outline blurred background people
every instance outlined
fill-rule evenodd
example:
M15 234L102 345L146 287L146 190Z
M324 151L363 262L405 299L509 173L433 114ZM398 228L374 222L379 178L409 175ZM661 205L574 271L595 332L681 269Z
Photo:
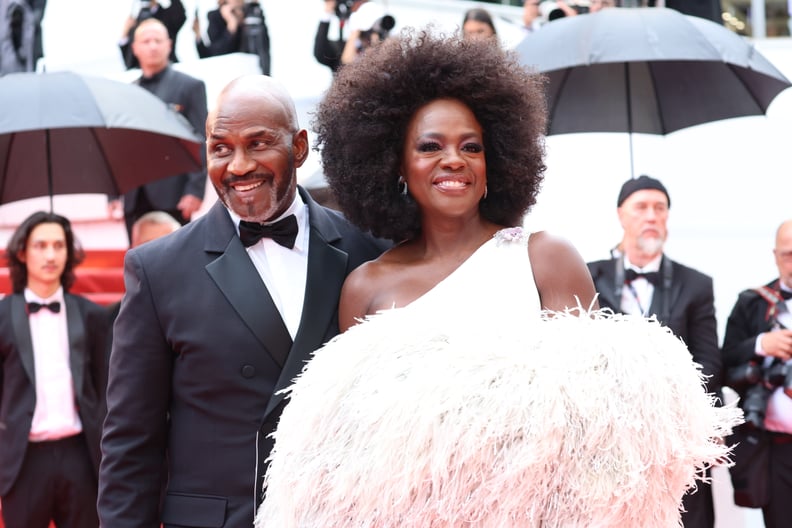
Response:
M541 19L539 6L541 2L538 0L523 0L522 22L523 30L527 33L533 32L540 28L542 20Z
M196 46L199 57L203 58L237 52L241 50L242 25L244 20L244 0L219 0L217 9L212 10L207 13L207 34L208 42L204 40L200 27L198 16L194 18L193 28L196 38Z
M766 528L781 528L789 525L792 509L789 499L792 495L792 376L788 374L792 360L792 218L783 223L777 228L774 255L779 277L764 285L741 292L728 318L723 345L723 359L727 384L738 392L746 421L728 441L735 446L734 467L730 468L736 504L749 507L761 507Z
M258 0L247 0L242 4L243 15L242 20L240 49L238 51L253 54L258 57L261 71L264 75L270 75L271 67L270 38L263 9Z
M344 35L344 31L350 16L367 0L325 0L320 21L314 39L314 57L319 63L328 67L335 73L341 64L341 58L346 42ZM329 39L330 26L334 16L338 19L338 38L334 40Z
M125 21L122 31L122 35L119 41L119 45L124 63L127 69L138 68L140 64L132 49L132 43L136 27L144 20L151 18L156 19L163 23L172 43L176 42L177 35L186 20L186 12L181 0L171 0L168 7L161 6L158 0L138 0L139 5L136 16L130 15ZM171 62L178 62L175 52L175 46L172 45L168 55Z
M393 16L389 15L384 7L372 2L366 2L350 15L349 20L350 33L341 56L341 64L348 64L354 61L369 48L376 45L386 39L395 25L395 20Z
M207 96L204 82L172 68L169 58L172 42L163 23L150 17L138 25L133 36L132 50L140 64L142 75L135 82L173 107L186 117L198 135L205 136L204 126L207 114ZM153 210L165 211L183 224L187 223L201 206L206 186L205 164L201 171L177 175L149 183L126 193L123 197L123 204L116 199L109 206L116 211L123 205L123 212L130 241L132 225L142 215Z
M43 53L41 23L46 5L46 0L0 0L0 75L17 72L31 72L36 70L38 60L43 57Z
M98 528L96 508L101 429L106 411L105 396L109 350L109 320L105 309L82 297L67 293L75 279L74 269L82 260L84 255L74 236L69 219L52 213L36 212L23 221L11 237L6 252L14 292L0 301L0 454L0 494L5 528L47 528L52 520L57 527Z
M473 8L465 12L463 19L462 30L464 38L477 39L484 39L496 36L497 32L491 15L487 10L480 8Z
M167 213L162 211L151 211L146 213L136 220L132 226L131 231L131 240L130 249L175 231L182 226L177 220ZM120 309L120 301L108 306L111 321L115 321Z
M668 231L667 224L670 206L670 197L665 186L657 179L644 175L627 181L622 186L617 199L617 213L623 232L619 255L606 260L595 261L588 264L598 295L600 306L615 312L655 317L686 343L694 361L702 366L708 392L720 397L721 389L722 365L717 335L717 324L715 316L713 281L711 277L670 259L664 252ZM711 483L700 481L695 490L687 493L683 498L684 512L682 517L684 528L714 528L714 507Z

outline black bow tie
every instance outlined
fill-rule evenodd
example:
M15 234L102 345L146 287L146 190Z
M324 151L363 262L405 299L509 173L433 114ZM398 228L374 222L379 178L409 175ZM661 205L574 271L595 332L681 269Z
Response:
M290 215L274 223L265 225L258 223L243 221L239 222L240 239L245 247L249 247L255 244L262 238L268 238L285 247L291 249L294 247L298 229L297 221L295 215Z
M637 272L633 269L625 269L625 282L629 283L633 281L638 278L643 278L652 284L656 286L660 283L660 272L656 271L650 272Z
M789 291L781 289L779 291L780 296L786 301L792 298L792 291Z
M29 314L37 313L43 308L50 310L53 313L60 313L61 303L56 301L49 303L27 302L27 309Z

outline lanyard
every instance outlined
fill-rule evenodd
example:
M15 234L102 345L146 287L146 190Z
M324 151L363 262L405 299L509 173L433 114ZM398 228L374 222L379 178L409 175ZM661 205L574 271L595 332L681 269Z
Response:
M648 313L651 303L647 304L645 309L637 292L632 283L629 283L626 285L635 301L639 309L642 316L647 317Z

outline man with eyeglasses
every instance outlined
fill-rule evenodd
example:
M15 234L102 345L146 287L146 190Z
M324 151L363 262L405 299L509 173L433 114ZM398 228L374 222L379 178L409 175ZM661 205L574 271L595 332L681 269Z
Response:
M735 465L731 470L732 481L735 489L734 499L738 505L762 509L765 526L769 528L788 526L792 508L789 499L792 495L792 386L792 375L784 376L792 363L792 218L782 223L777 230L774 254L779 277L763 286L741 292L728 319L722 351L727 382L741 395L740 404L746 414L746 424L740 427L730 441L735 447L734 457ZM757 379L738 378L735 373L743 371L747 365L754 365L760 374Z

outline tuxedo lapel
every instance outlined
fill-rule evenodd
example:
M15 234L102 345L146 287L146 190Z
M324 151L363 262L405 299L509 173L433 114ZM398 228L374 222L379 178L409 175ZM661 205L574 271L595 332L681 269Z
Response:
M616 266L621 266L623 265L620 259L611 259L613 260L603 262L603 266L599 268L598 276L595 280L595 284L598 294L598 299L600 307L606 307L610 308L615 312L621 312L621 290L624 284L616 285Z
M21 362L26 373L32 385L35 386L35 372L32 342L30 331L29 318L26 307L26 302L23 295L19 294L14 294L11 298L11 305L10 309L15 337L15 339L19 352Z
M293 345L267 407L265 416L278 406L285 396L278 392L288 387L301 371L312 352L323 346L328 327L332 324L336 325L337 304L345 277L348 260L347 253L331 245L340 238L340 234L322 209L307 196L301 193L309 209L310 232L306 288L301 322Z
M77 299L67 294L64 297L64 303L66 307L67 325L69 348L70 367L73 381L73 385L78 395L82 395L84 379L86 357L88 356L87 343L87 337L85 333L85 326L83 323L83 317Z
M655 315L660 322L667 325L670 320L671 310L676 304L681 292L681 286L680 281L674 279L672 271L672 262L663 255L660 266L661 278L661 283L655 286L649 311L649 314Z
M207 272L244 322L255 335L281 368L286 362L286 353L292 345L291 337L268 291L235 231L233 224L223 205L219 201L207 214L226 218L207 218L207 240L205 248L208 252L222 254L206 266Z

